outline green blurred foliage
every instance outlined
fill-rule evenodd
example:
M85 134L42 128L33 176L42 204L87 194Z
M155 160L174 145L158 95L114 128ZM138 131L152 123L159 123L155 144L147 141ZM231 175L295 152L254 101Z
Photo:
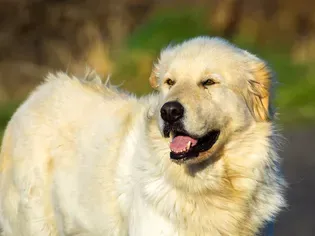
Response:
M15 111L18 107L19 106L19 102L8 102L10 103L1 104L0 107L0 138L1 138L5 127L7 124L10 118Z

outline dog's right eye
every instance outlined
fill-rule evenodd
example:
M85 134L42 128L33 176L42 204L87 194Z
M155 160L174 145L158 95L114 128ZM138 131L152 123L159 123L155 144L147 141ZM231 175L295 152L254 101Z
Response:
M172 86L175 84L175 83L176 82L171 79L167 79L165 82L167 85Z

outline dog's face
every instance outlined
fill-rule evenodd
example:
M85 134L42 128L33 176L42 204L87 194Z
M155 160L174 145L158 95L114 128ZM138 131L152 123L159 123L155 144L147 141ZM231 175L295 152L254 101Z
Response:
M159 61L154 68L150 80L151 85L159 90L161 99L158 117L160 131L163 136L170 139L170 158L176 162L197 163L212 157L228 141L230 136L245 129L252 123L268 121L270 117L269 111L269 102L270 72L263 61L243 50L239 49L220 39L203 37L191 40L177 46L166 48L161 54Z

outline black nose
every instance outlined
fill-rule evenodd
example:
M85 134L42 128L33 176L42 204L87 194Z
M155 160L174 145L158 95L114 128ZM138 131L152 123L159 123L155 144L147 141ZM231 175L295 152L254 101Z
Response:
M184 114L184 108L180 103L175 101L170 101L172 102L168 102L163 105L160 112L161 112L161 116L163 120L167 122L172 123L182 118Z

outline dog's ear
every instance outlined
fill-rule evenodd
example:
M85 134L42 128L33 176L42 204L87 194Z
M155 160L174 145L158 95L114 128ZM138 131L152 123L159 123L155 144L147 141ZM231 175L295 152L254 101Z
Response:
M159 83L157 75L157 70L158 70L156 65L153 65L152 71L150 76L149 78L149 82L152 88L154 89L158 89L159 85Z
M254 56L252 56L252 60L249 61L250 66L249 67L251 71L251 77L248 81L248 88L249 96L248 98L249 106L255 119L258 121L269 121L272 117L270 104L271 96L270 92L271 88L272 78L273 80L273 74L271 70L265 62L261 60Z

